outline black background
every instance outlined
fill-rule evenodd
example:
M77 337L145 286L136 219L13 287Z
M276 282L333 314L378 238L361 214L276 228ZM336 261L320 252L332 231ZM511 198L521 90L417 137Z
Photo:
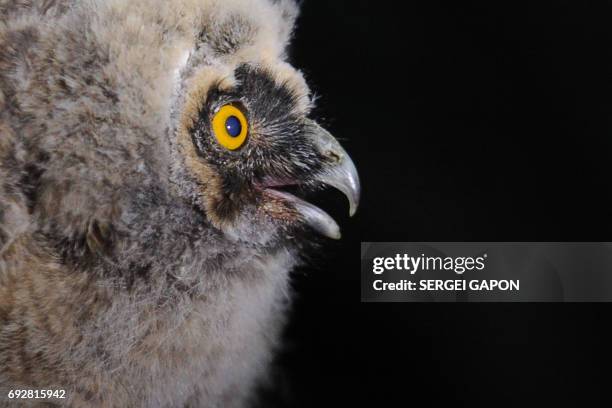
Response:
M338 193L325 206L343 227L343 241L327 243L308 268L299 269L293 278L297 295L275 377L263 405L278 407L369 406L463 407L608 406L612 337L608 332L612 317L609 304L360 304L360 241L612 241L612 196L609 179L612 174L611 90L612 6L606 2L551 2L433 1L409 2L325 1L305 0L290 60L303 71L319 99L315 115L342 142L360 170L363 190L361 206L356 218L348 219L346 204Z

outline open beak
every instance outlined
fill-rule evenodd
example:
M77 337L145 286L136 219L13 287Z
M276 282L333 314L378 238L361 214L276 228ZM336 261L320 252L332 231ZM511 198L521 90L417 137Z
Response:
M357 210L360 197L360 181L354 164L347 153L332 135L312 120L308 120L309 131L314 143L320 154L327 158L327 163L324 168L315 178L318 182L335 187L347 197L349 204L349 213L352 217ZM301 216L304 223L323 235L333 239L340 239L341 235L339 226L331 216L321 209L304 200L284 191L273 190L272 193L291 203Z

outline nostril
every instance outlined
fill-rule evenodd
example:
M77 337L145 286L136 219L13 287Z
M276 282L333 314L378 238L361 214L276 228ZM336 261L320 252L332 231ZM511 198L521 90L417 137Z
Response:
M342 158L341 154L335 151L331 150L327 150L325 153L325 155L335 163L339 163L342 159Z

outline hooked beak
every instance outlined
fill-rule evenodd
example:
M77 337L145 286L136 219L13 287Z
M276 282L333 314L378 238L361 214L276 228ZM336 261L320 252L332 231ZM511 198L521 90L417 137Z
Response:
M334 187L340 191L347 197L349 204L349 215L353 216L357 210L360 197L360 183L357 171L353 162L347 153L333 136L314 121L306 120L314 144L321 155L328 160L324 168L315 178L315 180L327 185ZM323 235L333 239L340 239L341 235L339 226L331 216L321 209L289 193L272 189L273 194L291 203L301 216L304 223Z
M358 207L360 196L360 182L356 168L350 157L335 138L326 130L313 121L309 120L309 124L313 129L313 133L315 144L323 156L328 158L333 164L327 167L316 179L323 183L334 187L341 191L347 198L349 202L349 215L352 216L356 213Z

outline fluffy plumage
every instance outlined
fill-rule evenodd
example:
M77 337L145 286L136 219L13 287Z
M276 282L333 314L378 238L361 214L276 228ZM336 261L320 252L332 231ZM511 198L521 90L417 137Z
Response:
M43 0L0 0L0 392L15 388L66 389L68 400L52 402L77 406L169 406L244 407L271 359L288 301L288 273L299 261L299 249L308 239L309 226L329 235L336 235L332 219L299 198L277 191L278 186L298 183L306 190L329 184L339 187L356 203L358 186L353 166L335 140L309 119L310 94L301 74L285 62L285 51L298 10L291 0ZM240 103L250 119L247 145L235 152L222 149L211 133L210 118L222 103Z

